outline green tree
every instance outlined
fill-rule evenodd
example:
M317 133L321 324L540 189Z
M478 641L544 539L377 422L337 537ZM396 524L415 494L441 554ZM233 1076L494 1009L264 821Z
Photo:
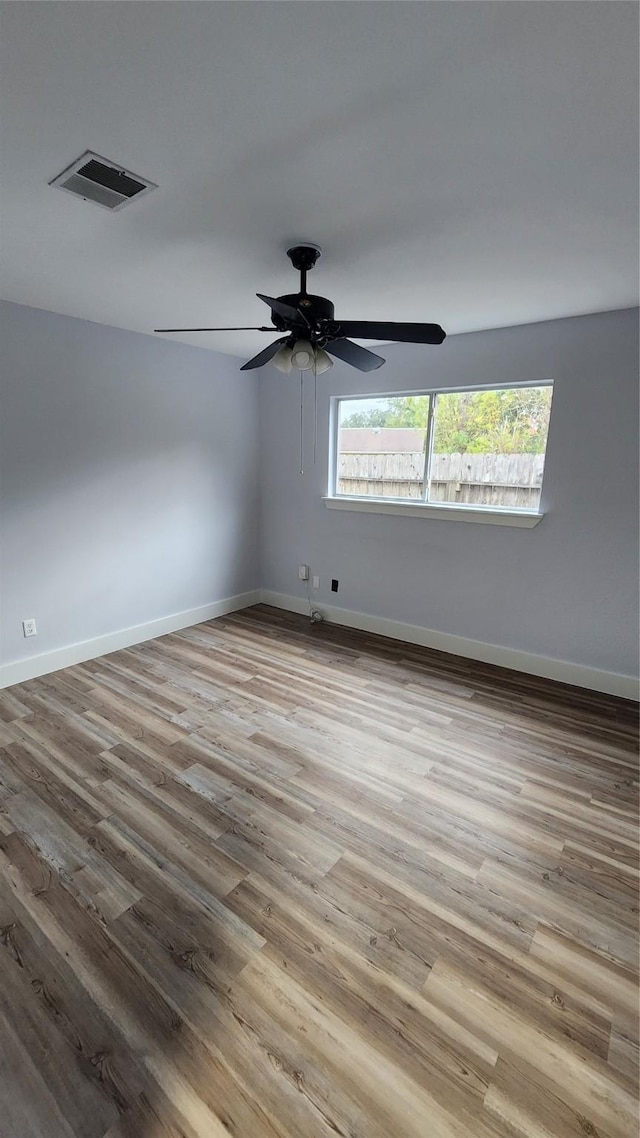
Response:
M385 427L399 427L421 429L426 429L428 420L429 408L429 396L401 396L389 400Z
M434 430L434 453L543 453L545 449L552 393L550 386L444 393L437 396ZM384 406L361 412L354 412L341 423L342 427L382 428L405 427L426 430L429 411L429 397L421 395L388 398Z
M517 388L502 390L446 393L438 396L435 417L434 452L439 453L543 453L545 449L551 398L551 387L536 388Z
M387 426L387 420L388 410L379 408L375 408L362 412L354 412L345 419L341 421L341 427L348 428L381 428Z
M429 410L429 396L404 396L391 398L386 401L386 406L372 409L362 412L354 412L341 422L341 426L347 428L358 428L410 427L421 429L426 429Z

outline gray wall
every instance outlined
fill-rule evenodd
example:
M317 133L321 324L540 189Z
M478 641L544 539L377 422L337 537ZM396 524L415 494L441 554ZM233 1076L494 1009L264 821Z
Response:
M257 379L239 372L239 362L226 356L11 304L1 304L0 521L0 655L5 664L204 605L258 587L302 595L296 565L305 560L321 578L320 601L494 644L629 675L637 672L637 535L638 311L612 313L454 337L439 348L385 347L386 367L366 377L340 364L319 379L318 458L313 466L313 380L306 378L305 474L299 475L299 380L266 367L260 375L260 465L258 470ZM544 489L545 520L532 531L436 520L328 511L320 498L326 492L329 396L547 378L556 380ZM36 616L39 637L24 640L20 620ZM332 575L341 581L337 598L328 590ZM262 545L260 550L258 494L261 501Z
M1 541L1 659L8 663L217 601L259 586L257 475L257 379L239 372L239 361L216 353L12 304L2 304L0 313L1 407L0 445ZM36 617L39 636L28 640L22 637L21 619Z
M285 377L269 367L263 370L260 382L262 509L262 583L265 588L288 594L301 594L296 565L306 561L321 578L319 601L497 645L628 675L637 675L638 379L638 310L629 310L452 337L437 349L398 345L379 349L389 363L367 377L339 363L319 379L318 463L313 466L313 379L306 379L305 474L299 475L299 375ZM329 396L541 379L555 379L543 495L544 520L532 530L417 518L328 511L320 498L326 493ZM341 581L337 597L329 591L331 576Z

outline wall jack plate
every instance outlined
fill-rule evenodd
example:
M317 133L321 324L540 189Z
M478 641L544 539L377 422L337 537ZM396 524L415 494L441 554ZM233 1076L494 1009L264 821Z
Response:
M32 637L37 635L36 621L35 618L30 618L22 621L23 632L24 638Z

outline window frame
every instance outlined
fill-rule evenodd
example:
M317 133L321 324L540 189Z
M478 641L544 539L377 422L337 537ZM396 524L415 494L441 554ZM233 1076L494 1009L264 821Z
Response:
M521 389L526 388L551 387L553 396L554 380L548 379L526 380L486 384L471 384L414 390L382 392L351 395L335 395L330 397L329 463L327 494L322 498L328 508L360 511L370 513L395 513L410 516L437 517L443 519L481 522L487 524L510 525L532 528L544 517L544 511L515 507L475 505L467 503L435 503L427 499L433 450L435 414L438 395L457 393ZM425 396L430 400L425 441L425 461L423 471L422 498L407 499L369 495L346 495L337 492L338 441L341 403L364 400L401 398L407 396Z

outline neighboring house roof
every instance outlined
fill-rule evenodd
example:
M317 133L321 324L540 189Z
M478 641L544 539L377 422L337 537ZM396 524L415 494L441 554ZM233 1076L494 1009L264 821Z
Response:
M390 452L411 452L422 451L424 444L425 430L410 428L342 428L340 432L340 450L371 453Z

